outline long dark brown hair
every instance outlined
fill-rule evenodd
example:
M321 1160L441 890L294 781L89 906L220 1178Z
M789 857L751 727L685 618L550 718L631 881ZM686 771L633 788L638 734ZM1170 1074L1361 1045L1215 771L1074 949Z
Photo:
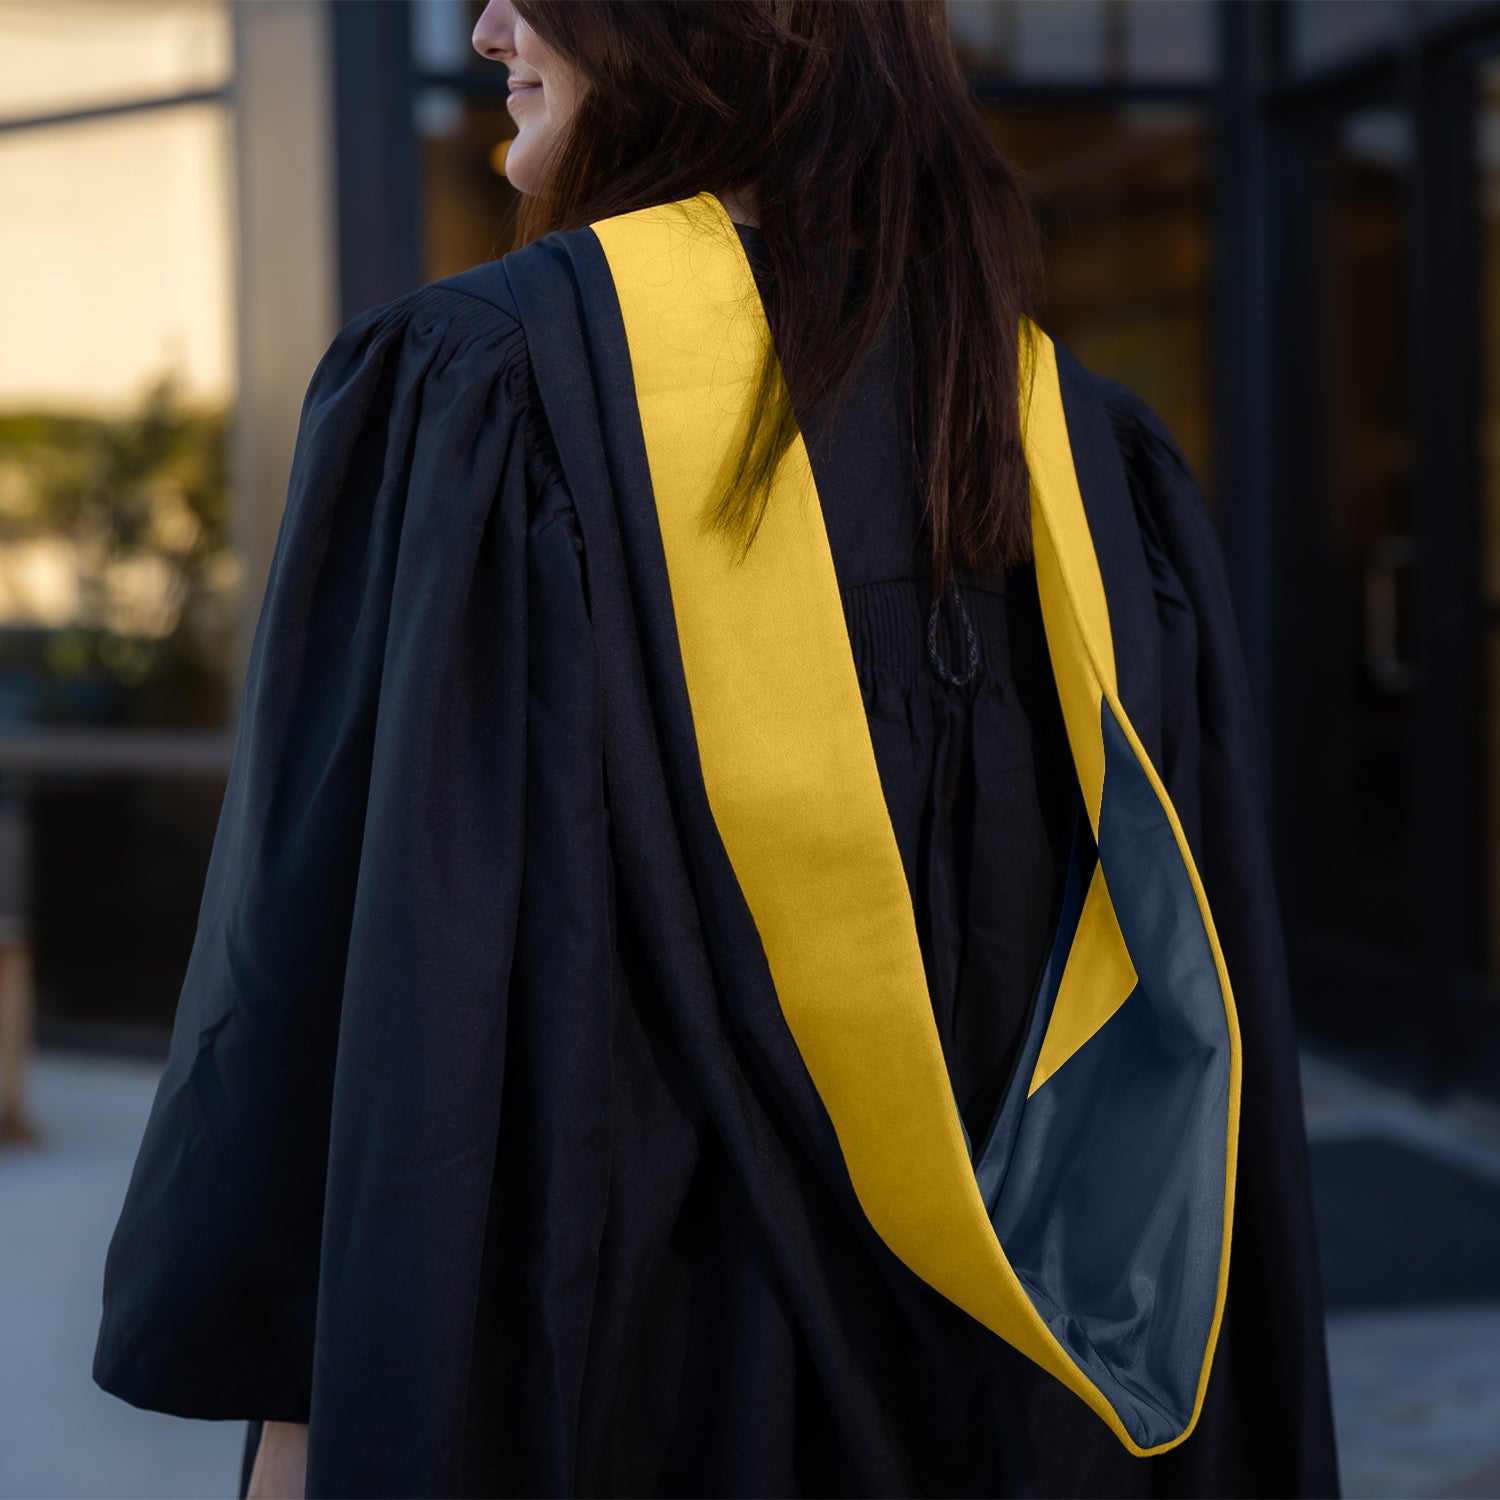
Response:
M773 341L733 479L712 517L749 548L764 512L771 481L803 414L836 411L849 372L865 357L894 310L913 372L912 434L935 590L945 587L955 566L993 574L1031 555L1027 476L1020 438L1020 318L1032 314L1041 293L1041 241L1025 185L991 140L955 53L940 0L517 0L514 8L543 41L577 68L586 85L575 115L539 185L519 206L516 243L706 191L747 195L764 237L773 275L764 299ZM865 247L866 272L859 299L843 311L849 244Z

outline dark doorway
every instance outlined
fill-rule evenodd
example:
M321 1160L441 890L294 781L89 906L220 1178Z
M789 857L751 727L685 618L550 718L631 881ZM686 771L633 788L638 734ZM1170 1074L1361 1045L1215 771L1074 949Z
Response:
M1275 125L1277 362L1274 622L1276 819L1290 954L1300 1015L1311 1033L1366 1066L1432 1093L1462 1086L1500 1095L1500 988L1493 927L1497 893L1495 711L1496 570L1485 562L1500 490L1487 481L1500 428L1488 415L1489 324L1500 317L1500 285L1488 288L1493 188L1496 122L1489 119L1492 35L1437 45L1416 32L1380 66L1282 102Z

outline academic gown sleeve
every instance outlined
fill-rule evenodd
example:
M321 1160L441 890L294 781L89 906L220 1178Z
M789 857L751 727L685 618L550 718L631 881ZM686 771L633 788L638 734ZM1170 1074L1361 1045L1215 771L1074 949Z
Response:
M357 317L333 339L306 392L290 483L247 670L233 756L165 1067L107 1258L94 1380L129 1403L189 1417L314 1422L308 1493L457 1493L467 1379L502 1092L510 975L527 928L522 896L530 765L551 765L548 784L569 791L530 799L555 825L528 834L570 861L571 888L533 893L571 942L567 957L530 955L532 969L570 962L585 989L604 907L599 751L579 534L532 385L519 323L503 309L437 283Z
M1160 1493L1334 1496L1338 1480L1294 1021L1261 787L1254 712L1220 543L1199 485L1171 432L1147 402L1121 384L1096 376L1123 458L1152 586L1160 643L1161 772L1200 872L1232 980L1241 1036L1243 1076L1232 1252L1225 1315L1202 1417L1190 1441L1158 1459Z

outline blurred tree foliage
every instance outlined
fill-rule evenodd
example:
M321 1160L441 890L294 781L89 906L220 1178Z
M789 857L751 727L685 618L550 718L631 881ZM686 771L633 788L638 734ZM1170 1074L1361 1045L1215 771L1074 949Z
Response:
M165 727L218 726L226 720L226 692L240 571L231 543L227 413L187 407L169 375L151 387L140 413L123 419L34 411L0 413L0 722L81 723Z

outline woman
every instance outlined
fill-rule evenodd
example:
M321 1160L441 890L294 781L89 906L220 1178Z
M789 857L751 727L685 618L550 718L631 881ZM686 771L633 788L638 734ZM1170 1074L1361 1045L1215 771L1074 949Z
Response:
M313 378L243 703L239 738L168 1063L110 1254L95 1379L130 1402L188 1416L246 1419L249 1494L1331 1494L1337 1491L1291 1023L1252 767L1249 705L1213 531L1181 454L1149 408L1034 332L1038 250L1023 196L974 114L939 3L490 3L474 45L509 69L522 250L363 314L340 332Z

